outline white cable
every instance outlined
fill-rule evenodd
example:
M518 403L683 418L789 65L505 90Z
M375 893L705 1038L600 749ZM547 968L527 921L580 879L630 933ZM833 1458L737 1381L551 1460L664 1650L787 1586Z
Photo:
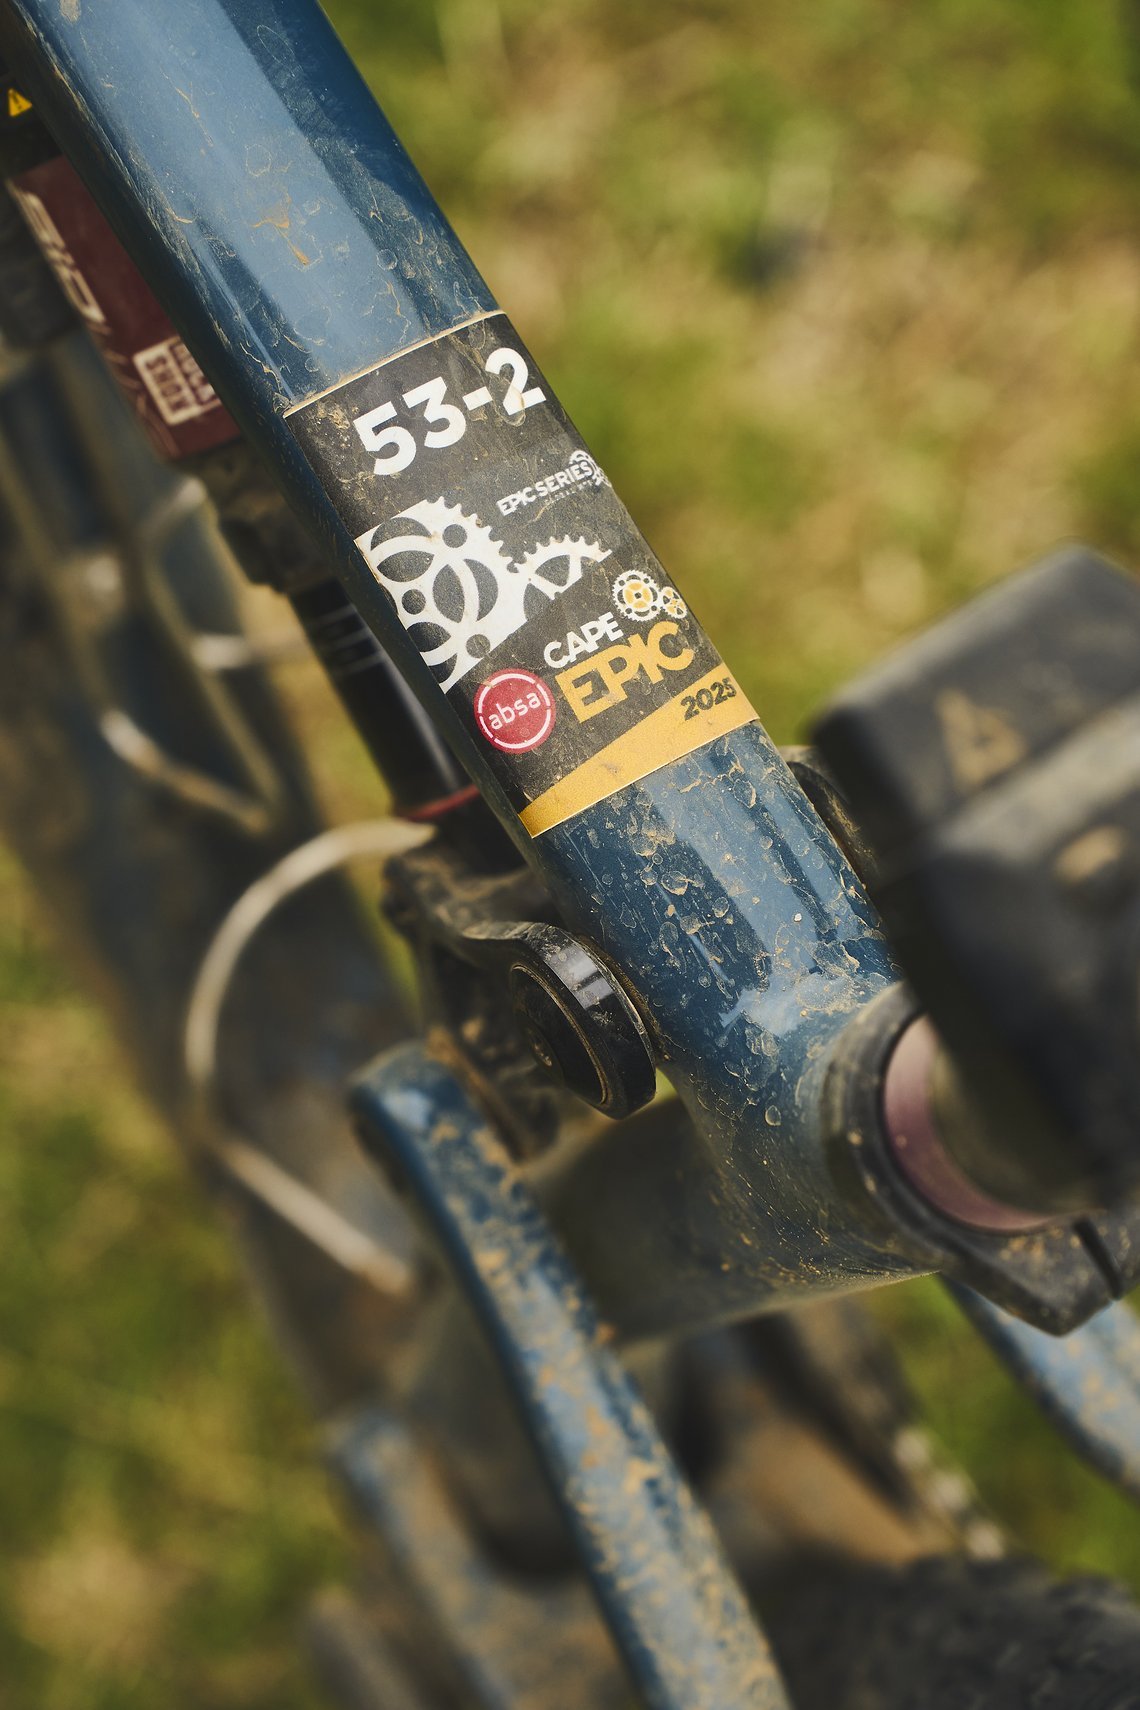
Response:
M410 1289L414 1274L411 1266L358 1227L305 1184L262 1151L238 1139L228 1139L211 1148L211 1156L260 1203L264 1205L347 1272L360 1278L384 1295L403 1295Z
M303 633L283 631L254 638L243 633L199 632L192 637L191 651L195 661L200 668L216 675L278 660L311 656L310 645Z
M249 887L222 921L199 968L189 1002L184 1033L185 1066L192 1086L202 1095L210 1094L215 1074L219 1025L226 994L241 956L270 915L291 895L328 873L355 860L370 857L389 858L423 844L431 835L431 829L389 819L356 823L329 830L290 852Z
M353 824L327 831L290 852L244 892L223 920L204 957L191 994L184 1033L184 1059L191 1084L205 1102L212 1096L220 1021L228 990L241 955L272 913L293 894L324 875L359 858L388 858L420 845L430 837L432 830L390 819ZM413 1275L410 1266L353 1223L265 1153L237 1137L220 1137L210 1150L216 1162L258 1199L343 1269L358 1276L385 1295L399 1295L407 1291Z

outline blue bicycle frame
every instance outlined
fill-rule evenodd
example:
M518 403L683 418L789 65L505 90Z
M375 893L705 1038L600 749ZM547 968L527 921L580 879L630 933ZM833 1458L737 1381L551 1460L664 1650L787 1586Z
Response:
M704 1144L690 1163L703 1179L706 1226L683 1275L660 1208L627 1206L645 1238L656 1230L669 1249L628 1269L624 1299L604 1301L606 1314L644 1330L674 1329L751 1312L791 1293L865 1286L911 1269L845 1203L824 1156L821 1098L829 1052L849 1020L892 980L889 956L856 880L759 725L751 724L632 785L537 839L526 837L478 749L455 718L289 432L284 412L496 304L317 7L278 0L199 0L129 6L87 0L77 11L33 4L11 8L32 93L247 435L327 541L346 589L559 903L569 925L593 938L625 978L649 1022L662 1066L686 1103Z
M821 1294L868 1287L924 1269L847 1165L838 1164L828 1072L870 1006L896 983L889 952L856 876L758 722L745 723L530 837L481 748L445 697L288 424L291 413L395 357L493 312L498 307L313 0L2 0L5 45L35 101L245 434L326 545L342 584L557 905L562 921L597 947L638 1008L658 1061L691 1117L652 1148L596 1145L581 1183L564 1189L560 1231L608 1322L627 1338L691 1331ZM554 1267L533 1207L515 1199L468 1095L438 1062L413 1048L389 1060L357 1095L363 1118L398 1158L498 1346L598 1581L609 1584L611 1626L650 1704L779 1703L762 1648L623 1376L573 1295L574 1277ZM687 1594L673 1604L633 1549L624 1556L583 1517L621 1510L631 1454L641 1466L638 1511L623 1536L670 1560ZM364 1500L384 1509L375 1469L393 1442L376 1431L339 1449ZM615 1425L590 1476L582 1472L579 1428L587 1405ZM553 1408L535 1374L552 1360L574 1364L582 1384ZM507 1279L479 1261L480 1244L511 1254ZM1113 1445L1116 1469L1137 1450Z

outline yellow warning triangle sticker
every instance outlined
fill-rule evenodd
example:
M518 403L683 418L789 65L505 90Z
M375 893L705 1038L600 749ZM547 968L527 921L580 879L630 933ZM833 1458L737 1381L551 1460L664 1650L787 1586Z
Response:
M29 99L14 87L9 87L7 94L7 113L10 118L15 118L31 110L33 105Z

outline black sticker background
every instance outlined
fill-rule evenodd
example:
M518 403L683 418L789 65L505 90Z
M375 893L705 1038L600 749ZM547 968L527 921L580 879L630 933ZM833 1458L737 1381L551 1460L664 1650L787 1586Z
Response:
M425 577L430 552L409 550L381 560L378 580L399 603L416 606L429 596L453 626L465 601L472 620L464 647L404 609L400 618L421 653L447 647L433 671L442 684L470 654L486 653L447 690L448 697L518 811L719 664L720 657L687 609L504 314L495 314L406 352L291 413L290 426L351 533L371 560L395 538L427 540L431 524L448 524L441 540L468 568L468 576L445 569ZM481 729L473 707L483 683L514 666L543 680L557 709L552 730L539 746L515 754L499 750ZM581 684L574 697L602 707L582 722L544 651L553 644L557 661L568 659L566 639L595 625L595 651L568 662L585 678L593 660L616 646L615 631L634 652L615 692L613 674ZM418 445L414 461L400 473L376 475L374 456L354 427L354 419L390 404L395 412L376 427L404 429ZM614 594L619 576L638 593L638 572L666 602L639 619ZM425 447L427 434L458 434L458 417L441 412L443 403L463 417L463 435L445 447ZM503 350L515 352L527 369L524 382L516 366L500 357L498 374L485 365ZM535 563L552 598L537 587L521 588ZM433 387L434 398L408 406L404 399L421 387ZM523 625L500 639L497 633L522 610ZM536 387L545 397L524 410L517 406ZM551 543L568 545L571 556L551 556ZM638 670L648 653L657 670ZM465 403L487 391L490 403ZM425 506L417 520L401 514ZM511 502L529 490L530 502Z

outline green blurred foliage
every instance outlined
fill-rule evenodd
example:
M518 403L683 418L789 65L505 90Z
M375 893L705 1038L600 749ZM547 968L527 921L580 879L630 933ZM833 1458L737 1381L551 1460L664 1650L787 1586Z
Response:
M1006 1527L1013 1545L1026 1547L1064 1571L1109 1573L1140 1590L1140 1531L1135 1506L1070 1453L1031 1401L963 1322L956 1304L936 1280L926 1279L877 1292L873 1302L878 1320L894 1334L915 1391L941 1443L968 1470L984 1504Z
M29 918L30 895L6 860L0 868L0 1240L0 1680L0 1704L48 1710L141 1710L157 1703L301 1709L319 1703L298 1666L296 1625L305 1591L340 1564L342 1549L299 1402L263 1329L251 1316L246 1290L225 1237L127 1082L100 1018L70 986L55 952Z
M1140 283L1136 10L1118 0L831 0L794 8L748 0L562 0L331 0L330 11L435 190L671 571L701 612L778 738L792 737L831 685L983 584L1075 532L1140 557L1140 414L1135 387ZM296 1708L318 1703L296 1662L295 1627L307 1592L335 1572L345 1549L317 1470L302 1409L247 1302L230 1249L127 1084L99 1018L70 984L20 875L5 866L0 894L0 1461L1 1465L0 1701L47 1710L122 1710L154 1704ZM1140 1584L1140 1540L1131 1510L1071 1459L959 1322L934 1283L878 1296L938 1428L1015 1534L1062 1566L1101 1566ZM362 759L306 678L284 687L306 722L318 778L334 812L369 811L374 795Z

